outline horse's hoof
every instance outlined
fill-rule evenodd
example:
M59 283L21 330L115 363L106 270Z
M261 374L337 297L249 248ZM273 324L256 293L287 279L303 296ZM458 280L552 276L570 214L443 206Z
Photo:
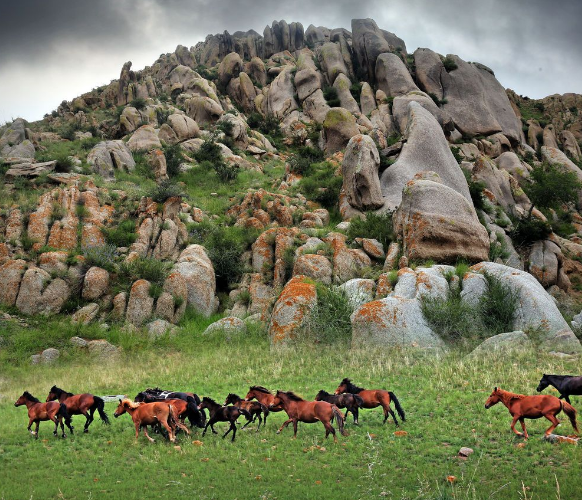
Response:
M67 437L66 434L62 434L62 438L66 438Z
M281 432L282 431L278 430L277 429L276 434L280 434Z
M88 429L84 429L84 433L88 433Z

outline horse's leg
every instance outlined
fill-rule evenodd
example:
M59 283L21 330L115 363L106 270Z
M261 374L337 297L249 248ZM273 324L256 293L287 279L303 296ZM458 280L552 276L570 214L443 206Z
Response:
M49 418L55 423L55 428L53 432L53 435L56 437L58 434L58 429L59 421L56 416L56 414Z
M36 420L35 423L35 430L33 434L35 437L35 439L38 439L39 431L39 425L40 421L38 420Z
M293 439L296 439L297 432L298 420L296 419L292 419L294 431Z
M185 426L183 422L176 421L176 426L181 429L187 433L187 435L190 435L190 433L189 429Z
M398 428L399 424L393 411L390 407L388 407L388 411L389 413L392 417L396 426L397 426Z
M91 423L93 420L92 415L91 417L87 411L88 410L81 410L81 413L85 416L86 420L84 427L84 433L88 433L88 428Z
M554 414L544 414L544 417L548 419L552 424L545 432L545 436L547 436L553 432L554 430L560 423L559 421Z
M261 413L260 411L257 415L259 421L257 429L257 432L260 428L263 420L261 414Z
M250 418L245 416L245 417L247 421L243 427L242 428L242 429L246 428L249 424L253 423L256 417L256 414L253 415L252 414Z
M569 395L565 395L564 397L565 401L569 404L571 404L570 400Z
M147 425L144 425L143 427L143 431L148 440L152 443L156 441L148 435L147 429ZM169 432L171 432L170 430Z
M334 442L338 443L337 442L337 438L336 433L334 428L329 421L327 422L322 421L323 424L326 430L326 439L328 436L330 432L333 436Z
M519 418L520 423L523 430L523 434L526 440L529 437L527 432L525 424L525 420L524 417L520 417L522 418Z
M359 425L359 410L357 406L355 406L352 411L352 412L354 419L354 425ZM347 414L346 416L346 421L347 419Z
M34 419L33 419L29 417L29 424L27 428L27 430L32 434L30 435L34 435L34 431L31 431L32 424L34 423Z
M515 434L521 437L525 437L523 433L521 433L515 429L515 425L520 418L520 416L519 415L515 415L510 426L510 427Z
M175 441L175 435L174 431L173 426L169 425L167 421L168 420L161 420L161 423L163 427L167 430L170 442L174 443ZM147 429L143 429L146 434L147 437Z
M287 427L292 421L293 423L293 419L289 418L288 420L283 423L276 433L279 434L281 433L283 429Z

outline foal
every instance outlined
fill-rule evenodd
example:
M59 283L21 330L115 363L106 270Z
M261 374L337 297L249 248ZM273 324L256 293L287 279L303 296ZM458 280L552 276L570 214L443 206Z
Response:
M243 429L258 418L259 422L257 429L257 432L260 428L262 422L265 427L267 417L269 413L269 409L263 404L257 401L248 401L241 399L237 394L229 393L225 401L225 405L231 404L237 407L247 410L252 417L252 420L247 418L247 423L242 427ZM262 413L264 416L264 423L261 415Z
M127 399L121 400L120 398L119 404L114 413L115 418L127 412L131 417L134 423L137 441L139 434L139 430L143 427L145 435L150 442L155 442L147 433L147 425L155 426L159 423L168 431L169 438L171 442L175 442L175 430L176 426L183 430L189 435L189 430L179 421L172 405L164 402L144 403L136 403Z
M29 422L27 429L38 440L39 421L45 421L52 420L55 424L55 429L53 432L54 436L57 436L58 427L60 423L62 433L62 438L66 437L64 430L63 419L64 419L72 434L73 430L71 426L71 419L68 413L65 405L57 402L52 402L42 403L36 398L32 396L29 392L25 391L14 404L15 407L26 405L28 410ZM31 427L34 422L36 425L35 431L31 431Z
M88 393L74 395L59 388L55 385L52 386L46 400L47 402L57 400L66 406L69 415L77 415L81 414L85 416L86 420L84 427L84 433L87 433L89 425L93 422L95 411L98 411L100 417L104 424L110 424L108 416L104 411L104 402L101 398ZM71 434L74 432L71 426Z
M363 406L364 403L362 398L356 394L346 393L338 395L332 395L321 389L317 394L315 398L316 401L324 401L335 405L339 408L346 408L345 417L347 421L347 413L351 411L354 419L354 424L358 426L358 408Z
M331 420L335 417L337 421L339 429L342 435L346 436L347 434L344 429L344 417L340 411L335 405L322 401L306 401L301 398L292 392L277 391L272 405L283 407L289 418L281 427L277 432L278 435L289 423L293 422L294 432L294 438L296 438L298 422L314 423L320 420L326 430L326 439L331 432L336 443L337 441L335 430L331 424Z
M236 421L240 415L244 415L248 420L252 418L250 413L245 409L234 406L222 406L212 399L208 397L204 397L199 407L200 410L205 409L209 409L210 417L201 436L204 436L209 425L214 434L217 434L213 426L214 423L219 422L230 422L230 427L222 437L225 438L229 432L233 431L232 440L233 442L235 440L236 430Z
M251 386L245 398L246 401L249 401L253 399L257 399L260 403L264 405L268 408L270 412L278 412L282 411L282 407L278 407L273 405L273 401L275 397L269 390L262 386Z
M544 432L547 437L560 423L556 417L562 410L569 417L571 424L576 432L579 432L576 420L576 411L570 404L551 395L539 395L529 396L512 393L495 387L485 404L485 410L501 401L506 406L513 418L513 420L510 426L514 433L527 439L528 435L526 430L524 418L535 419L543 417L547 418L553 424ZM522 433L518 432L515 428L518 419L524 432Z

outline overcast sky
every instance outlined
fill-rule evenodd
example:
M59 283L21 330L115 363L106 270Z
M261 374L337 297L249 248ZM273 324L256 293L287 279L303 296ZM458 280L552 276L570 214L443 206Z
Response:
M34 121L57 107L62 100L70 100L82 93L117 78L124 62L132 60L134 71L154 62L160 54L173 51L178 44L193 46L210 33L254 29L262 34L264 27L274 20L300 21L306 30L310 24L351 29L350 19L372 17L381 28L395 33L406 42L409 53L420 47L427 47L442 54L453 53L468 61L480 62L492 68L501 84L523 95L538 98L555 93L582 92L582 0L565 0L553 2L540 0L256 0L0 0L0 124L19 116Z

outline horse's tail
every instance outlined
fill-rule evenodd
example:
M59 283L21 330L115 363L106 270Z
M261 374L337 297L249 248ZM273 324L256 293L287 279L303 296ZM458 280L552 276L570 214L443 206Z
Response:
M405 420L405 413L403 409L400 404L399 400L398 399L393 392L388 392L389 395L392 401L394 401L394 404L399 416L404 423Z
M93 405L97 410L101 419L103 424L109 425L110 421L107 415L104 410L104 401L101 397L94 396L93 399L94 399L94 403Z
M345 420L343 415L337 406L333 405L332 406L332 412L337 422L340 433L344 436L348 435L344 428L344 420Z
M353 395L356 405L361 408L362 406L363 408L364 401L362 397L356 394Z
M574 430L578 433L580 432L577 425L576 416L577 412L575 408L564 400L561 400L561 402L562 408L564 412L568 417Z
M65 424L70 427L71 421L71 417L68 412L65 404L61 403L58 411L57 414L58 415L64 418Z

